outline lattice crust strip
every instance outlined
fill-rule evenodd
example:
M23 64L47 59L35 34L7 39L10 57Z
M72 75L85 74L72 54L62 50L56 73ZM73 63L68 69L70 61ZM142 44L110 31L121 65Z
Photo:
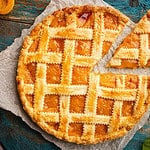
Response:
M124 16L112 8L91 6L81 6L77 7L68 8L56 12L52 15L48 16L44 21L37 26L25 40L19 60L17 80L18 82L18 89L24 109L28 112L32 119L44 130L58 138L73 142L85 144L91 144L119 137L125 134L129 128L133 126L146 110L146 105L148 94L148 86L147 82L148 80L146 76L125 75L109 74L111 73L101 74L97 74L92 71L95 64L107 53L109 49L128 22L128 18ZM128 55L126 55L126 49L121 48L123 52L116 53L116 59L120 64L123 57L138 59L139 57L140 50L136 48L132 48L128 49ZM63 42L63 46L59 47L60 42ZM128 114L123 111L123 108L127 110ZM85 44L78 45L78 41ZM134 104L132 109L130 104ZM85 49L84 45L88 45ZM81 54L77 54L79 50ZM49 74L49 66L51 70ZM51 81L47 79L51 77ZM54 50L49 47L54 47ZM111 26L107 24L113 24Z

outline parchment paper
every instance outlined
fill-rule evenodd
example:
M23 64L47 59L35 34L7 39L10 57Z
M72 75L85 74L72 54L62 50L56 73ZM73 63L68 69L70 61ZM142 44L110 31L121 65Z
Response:
M19 52L23 41L23 38L32 30L34 26L38 23L46 16L56 10L65 7L75 5L82 5L86 4L103 5L108 6L108 4L107 4L101 0L52 0L43 13L37 17L33 25L30 29L24 29L20 38L15 39L14 43L5 50L0 53L0 103L0 107L6 110L10 111L17 116L21 117L24 122L28 124L31 128L41 133L42 136L47 140L54 143L55 144L62 149L67 150L72 150L76 149L81 150L93 149L106 150L118 150L123 149L133 136L137 130L141 128L149 117L149 112L145 113L145 114L139 123L125 136L121 138L103 143L101 143L94 145L89 145L87 146L70 143L57 139L53 136L49 135L43 131L36 125L31 121L27 114L23 111L22 106L19 99L16 88L16 79L15 81L16 74L17 64ZM128 31L127 29L126 34L128 34L129 30ZM131 22L132 26L133 25L135 24Z

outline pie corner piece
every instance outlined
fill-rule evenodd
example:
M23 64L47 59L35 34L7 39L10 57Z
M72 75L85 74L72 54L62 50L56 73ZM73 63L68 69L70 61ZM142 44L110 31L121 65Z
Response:
M93 66L106 54L113 43L126 25L129 19L118 11L109 7L91 6L87 5L85 6L75 6L57 11L50 15L34 28L29 35L25 39L20 54L17 72L17 83L18 91L23 107L35 123L39 125L43 130L60 139L79 144L93 144L121 137L137 123L146 110L146 108L148 101L148 82L147 77L141 77L129 75L123 75L107 73L98 75L92 72Z
M114 53L114 54L110 61L108 62L107 67L120 68L145 68L150 67L150 54L149 56L150 48L150 10L149 10L136 25L132 32L127 36L116 50Z

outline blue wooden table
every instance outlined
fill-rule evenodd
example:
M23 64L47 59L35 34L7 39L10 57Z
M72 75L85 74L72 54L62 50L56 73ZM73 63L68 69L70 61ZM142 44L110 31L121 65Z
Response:
M41 135L35 131L31 129L19 118L7 111L0 109L0 144L2 144L3 148L7 150L36 150L59 149L57 146L43 139ZM20 36L21 32L21 30L25 28L29 28L32 24L36 16L38 16L44 9L48 4L51 0L16 0L16 3L14 8L12 12L8 15L0 15L0 51L4 50L7 46L11 44L15 38ZM107 2L111 5L118 9L125 14L132 20L136 22L145 14L148 9L150 9L150 0L104 0ZM137 132L133 138L128 144L124 150L141 150L143 142L146 138L150 137L150 119L144 126L144 127Z

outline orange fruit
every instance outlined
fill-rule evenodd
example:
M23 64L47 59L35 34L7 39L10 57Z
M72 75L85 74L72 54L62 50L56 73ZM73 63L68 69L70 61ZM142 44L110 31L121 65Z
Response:
M0 14L7 14L13 9L14 5L15 1L14 3L14 0L0 0Z

